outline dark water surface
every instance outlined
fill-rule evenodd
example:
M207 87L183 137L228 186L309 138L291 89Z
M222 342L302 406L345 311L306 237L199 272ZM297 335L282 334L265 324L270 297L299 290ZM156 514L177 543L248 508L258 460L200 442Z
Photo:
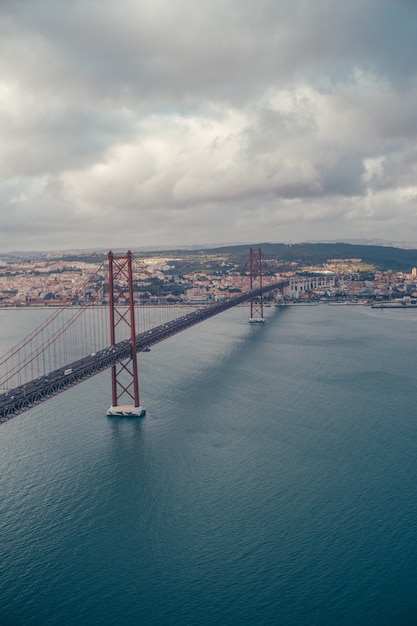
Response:
M110 402L110 374L106 372L0 427L0 626L267 625L417 625L417 426L416 413L417 311L375 311L366 307L322 306L266 309L266 325L248 325L248 309L234 309L170 339L140 357L141 400L148 412L143 420L106 418L105 414ZM30 325L32 312L2 311L0 332L3 348Z

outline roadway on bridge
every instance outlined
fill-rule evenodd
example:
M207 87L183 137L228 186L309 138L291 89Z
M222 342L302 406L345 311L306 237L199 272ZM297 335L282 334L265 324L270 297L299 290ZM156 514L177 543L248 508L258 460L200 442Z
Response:
M131 340L127 339L82 358L56 370L52 371L43 377L29 381L19 387L12 389L0 394L0 423L6 422L13 417L55 396L69 388L86 380L121 361L132 358ZM261 289L257 288L213 305L187 314L165 324L155 327L136 336L136 352L148 352L152 346L192 326L231 308L260 296ZM288 281L280 281L263 287L262 293L279 290L288 285Z

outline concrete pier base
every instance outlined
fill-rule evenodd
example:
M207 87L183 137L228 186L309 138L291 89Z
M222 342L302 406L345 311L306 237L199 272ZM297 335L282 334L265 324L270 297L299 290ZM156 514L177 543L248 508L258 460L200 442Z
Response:
M146 410L141 406L136 407L131 405L120 405L116 406L111 406L107 412L107 416L116 416L137 417L142 417L146 414Z

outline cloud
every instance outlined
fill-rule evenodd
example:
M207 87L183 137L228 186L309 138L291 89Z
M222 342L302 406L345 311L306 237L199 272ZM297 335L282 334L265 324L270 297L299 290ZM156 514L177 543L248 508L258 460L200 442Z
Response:
M301 0L213 0L208 1L82 0L2 0L0 14L0 250L93 246L173 244L265 240L327 239L360 236L408 239L415 212L417 75L414 61L417 51L417 4L407 0L366 0L305 2Z

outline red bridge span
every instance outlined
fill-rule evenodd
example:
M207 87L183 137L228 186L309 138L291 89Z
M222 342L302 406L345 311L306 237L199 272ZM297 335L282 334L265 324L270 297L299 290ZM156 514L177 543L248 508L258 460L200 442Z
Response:
M111 405L107 412L108 415L142 416L146 410L140 405L137 353L149 351L152 346L203 321L243 303L250 303L250 322L263 322L263 296L268 293L281 291L289 284L288 280L277 280L275 276L264 280L261 248L251 249L249 256L248 289L233 297L228 297L198 308L180 305L169 305L157 307L147 307L137 302L135 296L141 283L146 283L148 271L130 252L124 255L109 253L107 259L90 276L82 291L88 294L88 302L81 306L65 306L55 311L34 331L0 359L0 424L26 411L109 368L111 369Z

